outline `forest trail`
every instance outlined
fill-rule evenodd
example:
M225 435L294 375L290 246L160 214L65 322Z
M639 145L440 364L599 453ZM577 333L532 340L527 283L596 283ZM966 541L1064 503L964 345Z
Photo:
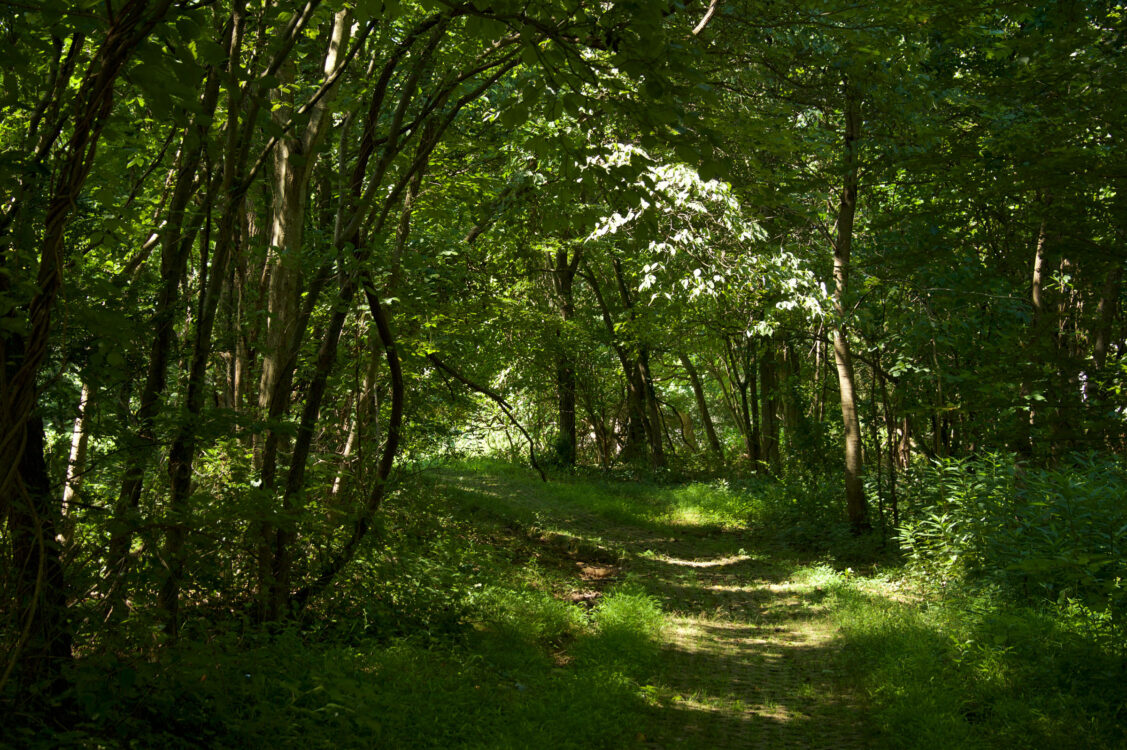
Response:
M640 563L638 574L651 581L670 615L659 680L661 709L653 730L652 744L657 747L830 748L865 747L857 705L843 689L842 678L833 668L836 629L818 605L821 593L815 586L788 581L769 565L746 554L692 556L687 553L704 541L688 535L672 544L688 547L675 556L658 554Z
M659 599L666 617L659 662L645 688L653 711L645 731L636 738L640 748L859 748L871 746L858 699L850 694L847 676L836 671L837 629L822 603L826 592L801 571L803 561L745 530L689 522L672 524L634 523L632 519L585 508L581 499L563 502L555 492L540 492L535 484L496 483L492 478L461 475L455 481L464 490L485 494L504 507L504 515L533 522L529 530L551 559L576 571L572 601L593 605L603 590L627 580Z

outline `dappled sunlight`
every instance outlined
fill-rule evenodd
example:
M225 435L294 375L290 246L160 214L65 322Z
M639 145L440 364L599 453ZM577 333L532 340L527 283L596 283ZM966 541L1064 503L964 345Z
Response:
M693 747L862 747L854 705L847 700L834 671L827 667L829 655L836 646L837 634L828 625L804 623L785 628L700 617L673 617L667 630L660 689L657 696L660 707L654 732L655 739L673 741Z
M728 566L754 559L751 555L743 554L710 559L702 559L692 560L660 555L654 555L653 559L666 563L679 566L698 568L711 568Z
M650 682L641 689L653 713L643 736L646 746L701 748L752 747L865 747L858 709L848 696L843 676L830 666L838 654L840 633L829 621L824 599L841 574L829 568L805 568L742 526L698 503L721 504L707 492L653 489L611 496L567 481L544 486L530 479L465 477L457 491L481 513L495 515L511 529L520 528L540 553L540 561L574 580L573 590L557 595L569 605L595 611L605 592L627 584L653 598L663 612L665 625L657 636L659 653Z

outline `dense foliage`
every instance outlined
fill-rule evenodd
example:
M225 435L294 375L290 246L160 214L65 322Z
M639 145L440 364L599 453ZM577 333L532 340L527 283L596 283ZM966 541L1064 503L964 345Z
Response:
M436 459L488 452L561 476L598 469L617 479L699 480L684 497L801 547L844 550L847 558L902 551L912 569L933 583L1087 623L1093 642L1112 642L1125 632L1127 333L1124 321L1127 6L1113 0L1006 5L908 0L874 6L827 1L544 0L123 0L118 3L0 2L0 602L0 698L29 718L56 709L71 727L98 713L79 666L102 662L126 675L178 652L200 660L212 638L237 663L234 635L347 638L349 633L444 633L474 611L517 640L588 639L593 661L614 660L616 632L646 632L647 595L625 588L586 620L550 596L492 585L462 597L460 573L480 564L458 534L430 557L381 558L390 536L432 521L391 522L384 504L421 497L414 474ZM379 659L429 660L415 651Z

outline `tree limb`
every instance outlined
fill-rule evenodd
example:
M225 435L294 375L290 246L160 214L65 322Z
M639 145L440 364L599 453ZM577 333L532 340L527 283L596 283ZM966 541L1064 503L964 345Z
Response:
M471 389L485 395L497 404L512 423L522 434L529 444L530 456L530 461L539 474L544 482L548 481L546 476L536 459L535 453L534 442L528 433L512 413L511 409L506 401L502 397L491 390L472 381L444 363L433 354L427 354L428 358L434 365Z

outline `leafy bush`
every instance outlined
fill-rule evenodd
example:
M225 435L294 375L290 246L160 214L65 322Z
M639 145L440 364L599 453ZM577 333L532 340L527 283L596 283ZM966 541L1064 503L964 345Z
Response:
M1092 455L1075 456L1054 468L1021 470L1009 456L993 455L973 459L949 460L917 469L906 494L914 500L898 537L909 562L918 569L950 581L992 582L1029 601L1048 600L1104 612L1106 623L1122 625L1127 602L1127 503L1127 468L1120 462Z
M899 601L839 579L831 588L830 599L843 636L842 667L870 696L869 718L885 740L880 746L903 748L1123 748L1125 699L1123 676L1125 657L1094 641L1058 612L1014 605L994 587L955 596L938 595L917 603Z

